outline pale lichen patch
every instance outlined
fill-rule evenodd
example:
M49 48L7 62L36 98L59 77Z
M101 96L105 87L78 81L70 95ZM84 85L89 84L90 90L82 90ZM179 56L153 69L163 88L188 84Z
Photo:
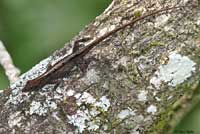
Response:
M155 105L151 105L147 108L147 112L150 113L155 114L157 111L157 107Z
M58 103L64 100L66 93L67 95L67 90L66 92L63 88L59 88L59 86L55 91L47 92L49 91L43 92L38 92L39 94L44 100L40 101L33 100L30 104L29 109L25 111L26 115L33 115L33 114L41 116L46 116L48 112L55 111L53 110L57 109L57 103ZM45 90L47 89L51 90L52 86L53 85L47 85L41 89Z
M88 122L88 128L86 129L93 131L95 131L99 129L99 127L98 123L100 123L100 120L96 119L98 120L94 120L90 122Z
M131 54L133 54L137 53L137 51L133 49L135 49L136 48L133 48L137 46L132 46L132 44L135 40L135 36L136 36L134 32L130 33L125 39L124 42L126 42L126 46L129 48L132 48Z
M47 109L43 107L42 103L40 102L33 101L30 106L30 109L29 113L30 115L35 114L37 114L41 116L43 115L47 115L45 114L49 111Z
M100 78L97 71L95 69L91 69L87 71L86 75L87 76L82 79L85 81L85 83L90 84L97 83L100 79Z
M36 114L40 116L45 116L48 112L49 110L53 110L57 108L57 104L55 102L48 100L46 100L46 101L42 103L43 102L32 101L32 103L30 105L30 110L26 112L29 113L30 115L35 114Z
M53 112L52 114L52 118L53 117L58 121L62 120L60 119L62 118L58 117L59 113L57 112Z
M102 96L99 101L94 104L95 106L103 109L103 111L108 111L108 110L110 106L111 105L109 100L108 100L106 96Z
M10 103L16 105L21 103L28 99L29 99L30 95L27 93L20 93L16 95L11 94L9 97L8 101L5 103L8 104Z
M196 22L197 25L200 26L200 18L198 18Z
M103 96L99 99L94 98L90 93L86 92L85 92L81 94L80 93L74 94L74 96L77 100L76 103L79 107L75 114L71 115L67 115L69 121L67 122L71 124L72 124L77 127L78 130L81 134L87 127L87 130L95 131L96 130L100 127L101 121L99 120L97 115L103 112L107 112L110 106L111 105L109 100L105 97L107 96Z
M91 104L95 103L96 99L90 94L86 92L82 93L84 94L81 94L80 98L79 95L77 99L79 99L77 101L77 105L80 105L84 103L87 104Z
M130 116L134 116L135 115L135 111L131 110L133 109L127 108L129 109L125 109L121 111L118 115L118 118L122 120Z
M117 65L121 65L125 67L127 66L127 62L129 61L129 57L125 56L123 57L121 57L117 62L116 61Z
M169 19L171 17L168 15L164 14L162 15L161 15L156 18L155 27L159 27L165 25Z
M10 115L8 122L9 127L12 128L16 126L19 127L22 125L22 122L21 122L23 118L23 116L22 116L20 111L18 111Z
M129 63L130 58L126 56L121 57L119 60L118 60L112 63L112 67L115 68L119 68L117 67L122 66L127 67L128 61Z
M88 110L83 110L85 111L78 110L75 115L69 116L68 115L69 123L74 125L74 126L78 127L79 132L82 133L87 126L86 123L87 122L91 120L91 118L88 112Z
M70 89L71 90L68 90L66 94L68 95L66 96L73 96L75 93L75 91Z
M165 82L167 82L169 86L173 86L174 87L178 84L179 84L183 83L186 79L190 77L195 70L195 66L197 64L188 58L188 57L177 54L176 50L175 52L171 52L169 55L169 60L167 64L166 65L162 65L160 66L158 71L155 72L155 76L151 78L150 83L154 85L158 89L162 81Z
M141 101L147 101L147 97L148 91L143 90L139 92L141 93L138 94L138 100Z
M155 98L157 102L158 100L158 102L161 101L161 98L160 98L156 96Z
M144 120L144 116L141 114L134 117L134 119L135 121L139 123L139 122L143 122Z

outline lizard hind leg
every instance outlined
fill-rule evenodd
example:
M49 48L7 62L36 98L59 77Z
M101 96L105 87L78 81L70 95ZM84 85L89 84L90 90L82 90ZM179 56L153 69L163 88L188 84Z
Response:
M85 43L91 40L92 38L89 36L85 36L83 37L82 37L78 39L77 39L72 43L74 44L73 47L73 52L77 51L81 48L85 46Z
M56 90L60 84L64 83L64 82L63 78L60 78L56 79L49 81L49 84L55 84L53 88L53 90Z

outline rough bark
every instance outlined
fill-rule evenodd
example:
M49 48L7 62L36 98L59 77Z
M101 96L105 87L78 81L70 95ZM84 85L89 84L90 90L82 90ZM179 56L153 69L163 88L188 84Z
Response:
M0 95L0 133L14 133L18 134L29 133L95 133L109 134L112 133L155 134L159 133L164 134L171 133L174 127L180 120L199 100L199 82L200 28L200 16L199 7L188 6L182 9L160 15L153 16L141 21L136 24L117 33L102 42L84 57L85 61L90 61L85 72L81 72L78 66L73 69L56 88L53 84L49 84L38 91L29 93L22 93L21 91L28 80L35 78L42 74L47 69L48 65L54 63L64 56L70 48L70 43L66 44L65 47L57 51L52 55L38 64L29 71L21 76L19 80L12 85ZM169 7L183 5L197 5L199 1L191 0L114 0L108 8L72 40L73 41L80 37L89 36L94 37L103 34L109 30L133 19L132 15L136 17L141 14L146 13L152 10L158 10L164 7Z

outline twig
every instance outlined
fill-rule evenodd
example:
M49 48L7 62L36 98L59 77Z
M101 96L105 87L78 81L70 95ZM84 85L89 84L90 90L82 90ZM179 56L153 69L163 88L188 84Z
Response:
M3 67L10 82L11 83L15 82L17 80L20 73L20 70L14 66L12 59L10 55L4 46L1 40L0 43L0 63Z

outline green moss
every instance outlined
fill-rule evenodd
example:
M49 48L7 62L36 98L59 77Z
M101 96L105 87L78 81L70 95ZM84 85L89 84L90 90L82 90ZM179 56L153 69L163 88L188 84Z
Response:
M166 125L166 120L163 120L159 121L159 122L156 126L157 131L159 131L163 129Z
M148 53L151 49L151 48L159 46L164 46L164 43L163 43L159 41L153 41L146 46L148 47L145 47L142 51L143 55L144 54Z
M164 44L162 42L158 41L154 41L152 42L151 42L149 46L151 47L158 46L164 46Z
M135 125L134 125L130 123L131 124L126 124L125 128L129 130L133 129L137 126Z
M170 119L171 115L173 112L172 113L173 109L172 111L172 106L169 106L165 112L161 113L161 116L157 123L153 126L151 128L148 133L153 134L163 134L163 132L167 132L167 129L168 123Z
M136 11L134 13L135 18L141 17L142 15L142 11L140 10Z
M198 95L200 91L198 90L200 87L199 81L195 83L188 83L182 84L177 86L175 90L177 90L177 96L173 96L176 97L180 96L179 97L178 101L172 104L174 105L169 105L166 111L162 113L160 113L161 117L159 118L157 123L153 126L151 128L148 132L148 133L153 134L163 134L163 133L167 134L173 131L174 128L186 114L193 106L190 105L192 104L197 104L197 102L195 103L193 102L195 101L194 96L198 96ZM184 95L180 98L181 93L184 93ZM195 79L199 79L198 77ZM176 98L175 100L177 100ZM187 109L184 109L185 108Z
M121 0L122 4L126 5L128 2L128 0Z
M130 82L135 84L139 83L137 82L139 81L137 76L140 76L140 73L138 68L136 64L129 63L131 64L128 64L125 71L123 72L126 74L129 81Z

